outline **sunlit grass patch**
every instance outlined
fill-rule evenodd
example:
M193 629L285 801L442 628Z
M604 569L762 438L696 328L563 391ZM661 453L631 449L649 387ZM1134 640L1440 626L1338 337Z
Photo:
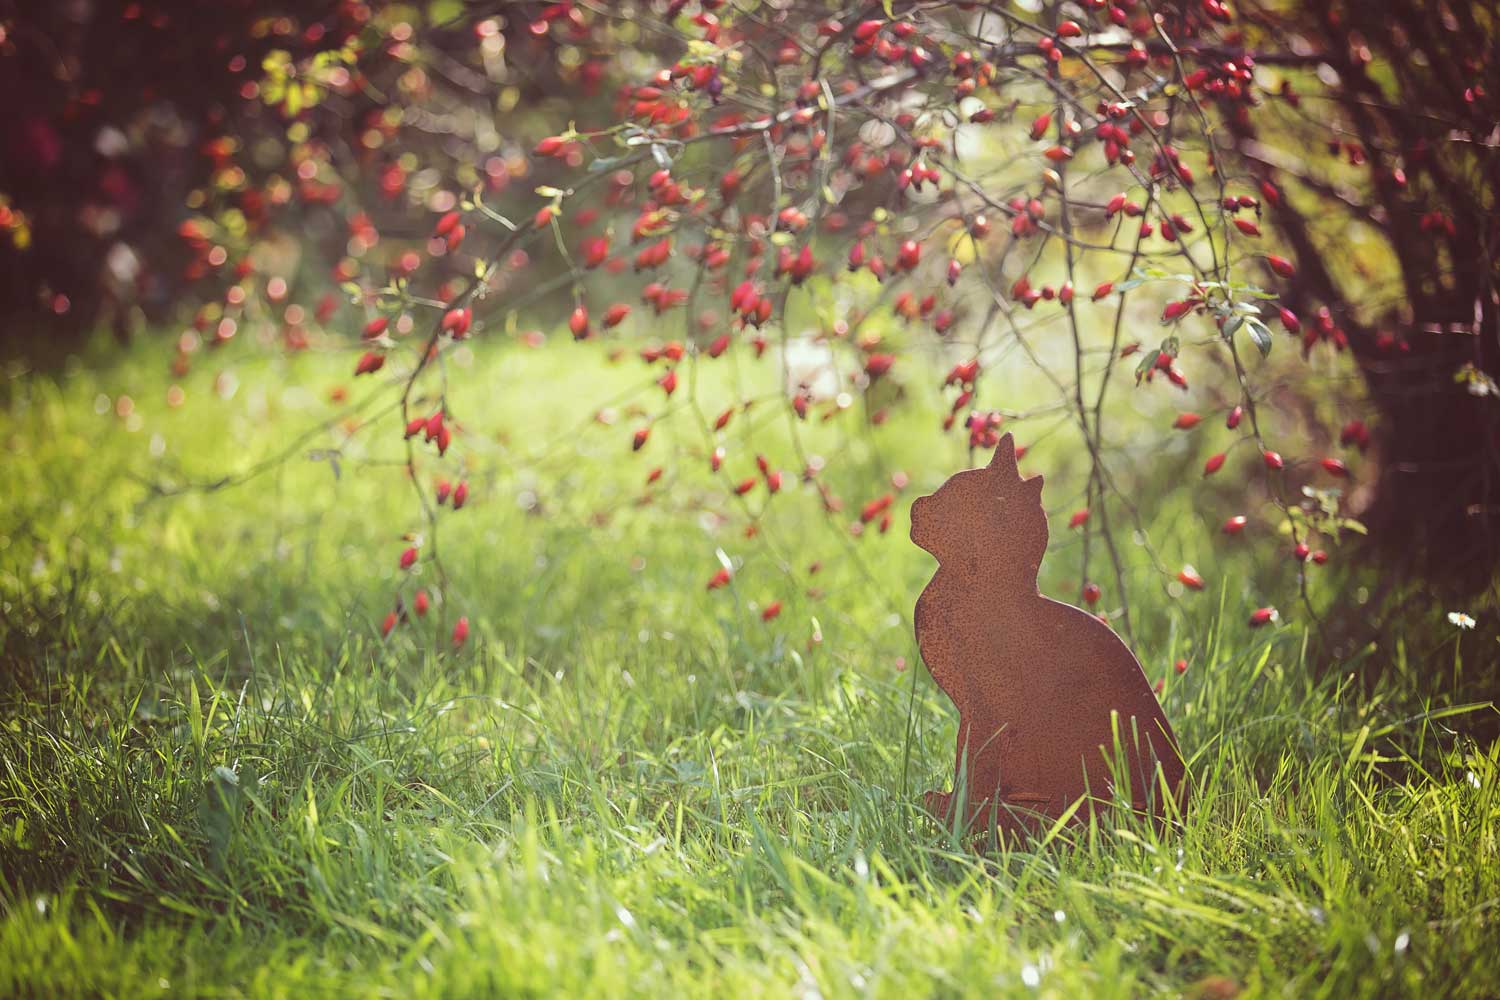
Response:
M476 503L453 517L442 540L455 588L428 618L381 638L410 489L380 453L341 467L301 454L234 488L152 499L151 483L204 478L274 455L288 428L327 414L311 389L293 391L286 375L242 366L235 397L172 412L158 358L147 351L99 374L13 380L5 420L6 511L0 519L0 994L1485 995L1500 974L1497 751L1459 734L1492 709L1462 682L1459 655L1483 668L1485 652L1446 622L1420 654L1372 649L1316 672L1303 625L1250 631L1231 555L1203 594L1139 587L1139 648L1190 759L1194 798L1181 828L1157 831L1125 817L1065 831L1038 850L981 856L919 808L926 789L947 787L955 734L951 708L920 672L906 613L932 565L897 529L851 542L820 517L784 520L773 552L823 560L814 595L738 528L695 516L690 497L633 503L644 465L606 459L621 435L581 438L582 451L527 450L588 422L541 378L577 364L561 346L484 361L516 396L499 400L494 464L476 469ZM892 435L881 442L918 485L933 483L962 459ZM873 459L846 466L840 487L854 497L886 490L890 470ZM1154 511L1167 545L1197 522L1180 500ZM435 621L463 610L474 634L455 652ZM739 561L731 586L708 590L717 547ZM123 386L139 401L132 431L117 407ZM332 380L306 359L297 385ZM190 399L211 391L211 373L185 386ZM1131 574L1153 579L1144 555L1132 555Z

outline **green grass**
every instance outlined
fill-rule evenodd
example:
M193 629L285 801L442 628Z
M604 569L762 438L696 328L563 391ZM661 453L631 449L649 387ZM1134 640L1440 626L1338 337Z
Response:
M1132 556L1138 647L1190 757L1195 800L1183 828L1163 831L1117 816L1005 855L978 855L920 812L921 793L950 780L954 714L915 664L908 611L932 564L904 539L905 501L964 461L907 428L813 431L812 445L841 454L828 476L853 504L878 493L896 467L913 477L891 533L853 540L800 489L774 501L800 513L766 520L763 545L749 542L699 471L669 466L653 505L637 506L645 471L673 448L626 459L631 396L616 427L588 429L597 399L639 384L638 367L599 370L564 347L493 352L468 373L458 412L486 409L469 441L476 500L441 535L452 601L381 641L412 497L382 433L352 440L338 466L297 455L235 488L154 499L145 483L209 478L272 454L300 429L330 416L328 363L239 361L233 399L215 397L208 368L183 381L188 405L169 410L160 344L103 366L8 378L0 436L6 481L0 541L0 995L410 996L414 995L1193 996L1493 995L1500 978L1500 748L1459 734L1494 713L1464 674L1494 661L1493 623L1460 637L1433 607L1412 610L1413 630L1314 671L1304 625L1249 631L1252 573L1225 555L1204 594L1167 597L1145 558ZM1152 502L1159 546L1175 555L1218 516L1167 497ZM747 421L744 444L793 462L771 423ZM1059 536L1043 589L1065 595L1073 542ZM706 592L717 547L738 562L732 587ZM468 647L448 649L446 626L461 611L475 624ZM694 448L691 427L665 424L654 433ZM114 410L122 392L135 397L130 421ZM773 598L786 606L769 624L758 613Z

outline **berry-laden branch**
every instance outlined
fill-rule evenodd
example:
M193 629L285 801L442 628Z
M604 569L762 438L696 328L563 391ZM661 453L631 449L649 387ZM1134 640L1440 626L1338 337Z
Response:
M1218 476L1244 441L1262 472L1250 494L1204 482L1196 506L1224 527L1197 540L1195 553L1249 537L1254 502L1271 511L1267 547L1292 546L1296 593L1314 617L1309 571L1348 523L1338 493L1314 478L1348 474L1341 460L1284 459L1272 441L1303 429L1267 413L1266 400L1293 376L1270 362L1275 324L1299 332L1273 285L1296 275L1293 263L1263 249L1262 210L1282 194L1263 180L1264 155L1225 141L1287 92L1282 75L1323 61L1314 51L1283 51L1274 33L1247 31L1220 0L1174 3L1104 0L1030 8L1002 3L795 4L788 7L675 2L514 4L445 24L420 24L407 7L345 3L354 24L340 64L278 63L280 95L297 79L318 91L275 106L293 139L286 175L259 180L283 209L337 221L342 232L332 269L346 300L363 310L357 377L401 367L383 390L394 395L421 524L398 557L402 570L431 565L438 593L402 586L386 632L436 598L463 610L436 546L443 513L467 504L468 482L443 477L477 455L450 399L446 358L458 343L516 328L517 314L554 315L579 343L603 342L617 360L633 335L649 373L630 397L639 416L619 431L601 403L596 426L622 436L620 455L658 453L642 476L646 499L686 487L758 545L789 586L813 592L818 563L797 566L775 520L799 502L817 505L841 540L839 557L863 567L865 539L888 532L909 478L882 458L880 427L913 418L916 383L935 363L947 412L939 427L912 426L907 434L958 435L976 462L1012 426L1025 448L1064 428L1082 444L1083 470L1058 453L1059 547L1074 550L1080 599L1135 640L1119 527L1127 526L1169 592L1202 590L1206 580L1190 563L1175 572L1150 537L1150 468L1165 436L1216 437L1200 480ZM210 277L274 232L273 217L237 233L208 199L183 236ZM273 315L282 300L256 284L252 262L197 319L226 343L257 291ZM859 450L888 472L890 489L845 500L838 461ZM340 350L343 306L326 295L315 311L323 339L287 334L293 345ZM705 557L706 587L727 590L743 564ZM1104 405L1128 392L1157 431ZM1092 576L1094 549L1108 556L1110 597ZM820 424L831 424L846 446L819 454ZM1273 594L1288 582L1272 570L1253 585ZM1279 617L1269 598L1249 618L1253 626ZM783 595L763 594L764 619L775 620ZM1221 411L1216 422L1187 407L1194 398ZM777 368L778 391L764 388L766 354Z

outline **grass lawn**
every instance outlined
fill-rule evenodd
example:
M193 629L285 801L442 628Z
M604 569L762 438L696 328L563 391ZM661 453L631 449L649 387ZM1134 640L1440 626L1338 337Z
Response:
M241 483L161 498L151 488L250 470L335 411L326 395L349 361L220 359L179 381L187 402L170 408L164 345L152 342L109 364L6 377L0 426L0 996L683 995L736 996L1494 996L1500 979L1500 750L1460 734L1491 709L1462 673L1496 659L1492 622L1462 635L1433 607L1413 611L1413 630L1350 656L1347 670L1312 671L1305 617L1251 631L1249 570L1223 555L1202 594L1164 593L1143 551L1130 552L1138 649L1189 756L1195 798L1184 828L1158 831L1123 816L1064 831L1029 851L981 857L921 812L921 793L950 781L956 716L917 665L909 611L933 563L905 539L906 504L964 461L956 446L933 449L923 417L813 441L842 457L828 472L854 511L900 468L912 477L889 534L853 539L799 486L773 500L790 506L749 542L742 519L719 522L706 471L668 466L650 504L638 503L649 467L695 446L687 429L663 424L639 456L627 449L640 366L581 364L571 344L493 352L471 362L456 412L482 415L465 439L475 498L440 535L452 598L382 641L413 501L389 431L354 437L337 460L306 453L341 439L337 427ZM1157 546L1175 554L1219 519L1181 498L1152 505ZM1043 590L1067 597L1066 498L1049 493L1055 543ZM767 410L728 429L792 465ZM730 587L706 590L719 548L737 567ZM601 429L591 419L600 399L618 395L619 424ZM457 613L473 623L469 644L455 653L446 638Z

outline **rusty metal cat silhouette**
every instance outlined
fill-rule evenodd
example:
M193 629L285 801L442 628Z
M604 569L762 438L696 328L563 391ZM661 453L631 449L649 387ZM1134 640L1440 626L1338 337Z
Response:
M911 540L938 559L939 567L917 601L914 620L919 651L932 677L959 709L955 791L927 793L927 808L947 822L982 831L984 822L1006 839L1036 832L1080 803L1072 817L1081 818L1106 801L1161 817L1168 796L1186 804L1185 768L1170 725L1135 656L1108 626L1088 612L1041 596L1036 579L1048 544L1048 527L1041 499L1043 477L1020 478L1012 436L1005 434L987 467L956 473L933 494L917 499L912 508Z

